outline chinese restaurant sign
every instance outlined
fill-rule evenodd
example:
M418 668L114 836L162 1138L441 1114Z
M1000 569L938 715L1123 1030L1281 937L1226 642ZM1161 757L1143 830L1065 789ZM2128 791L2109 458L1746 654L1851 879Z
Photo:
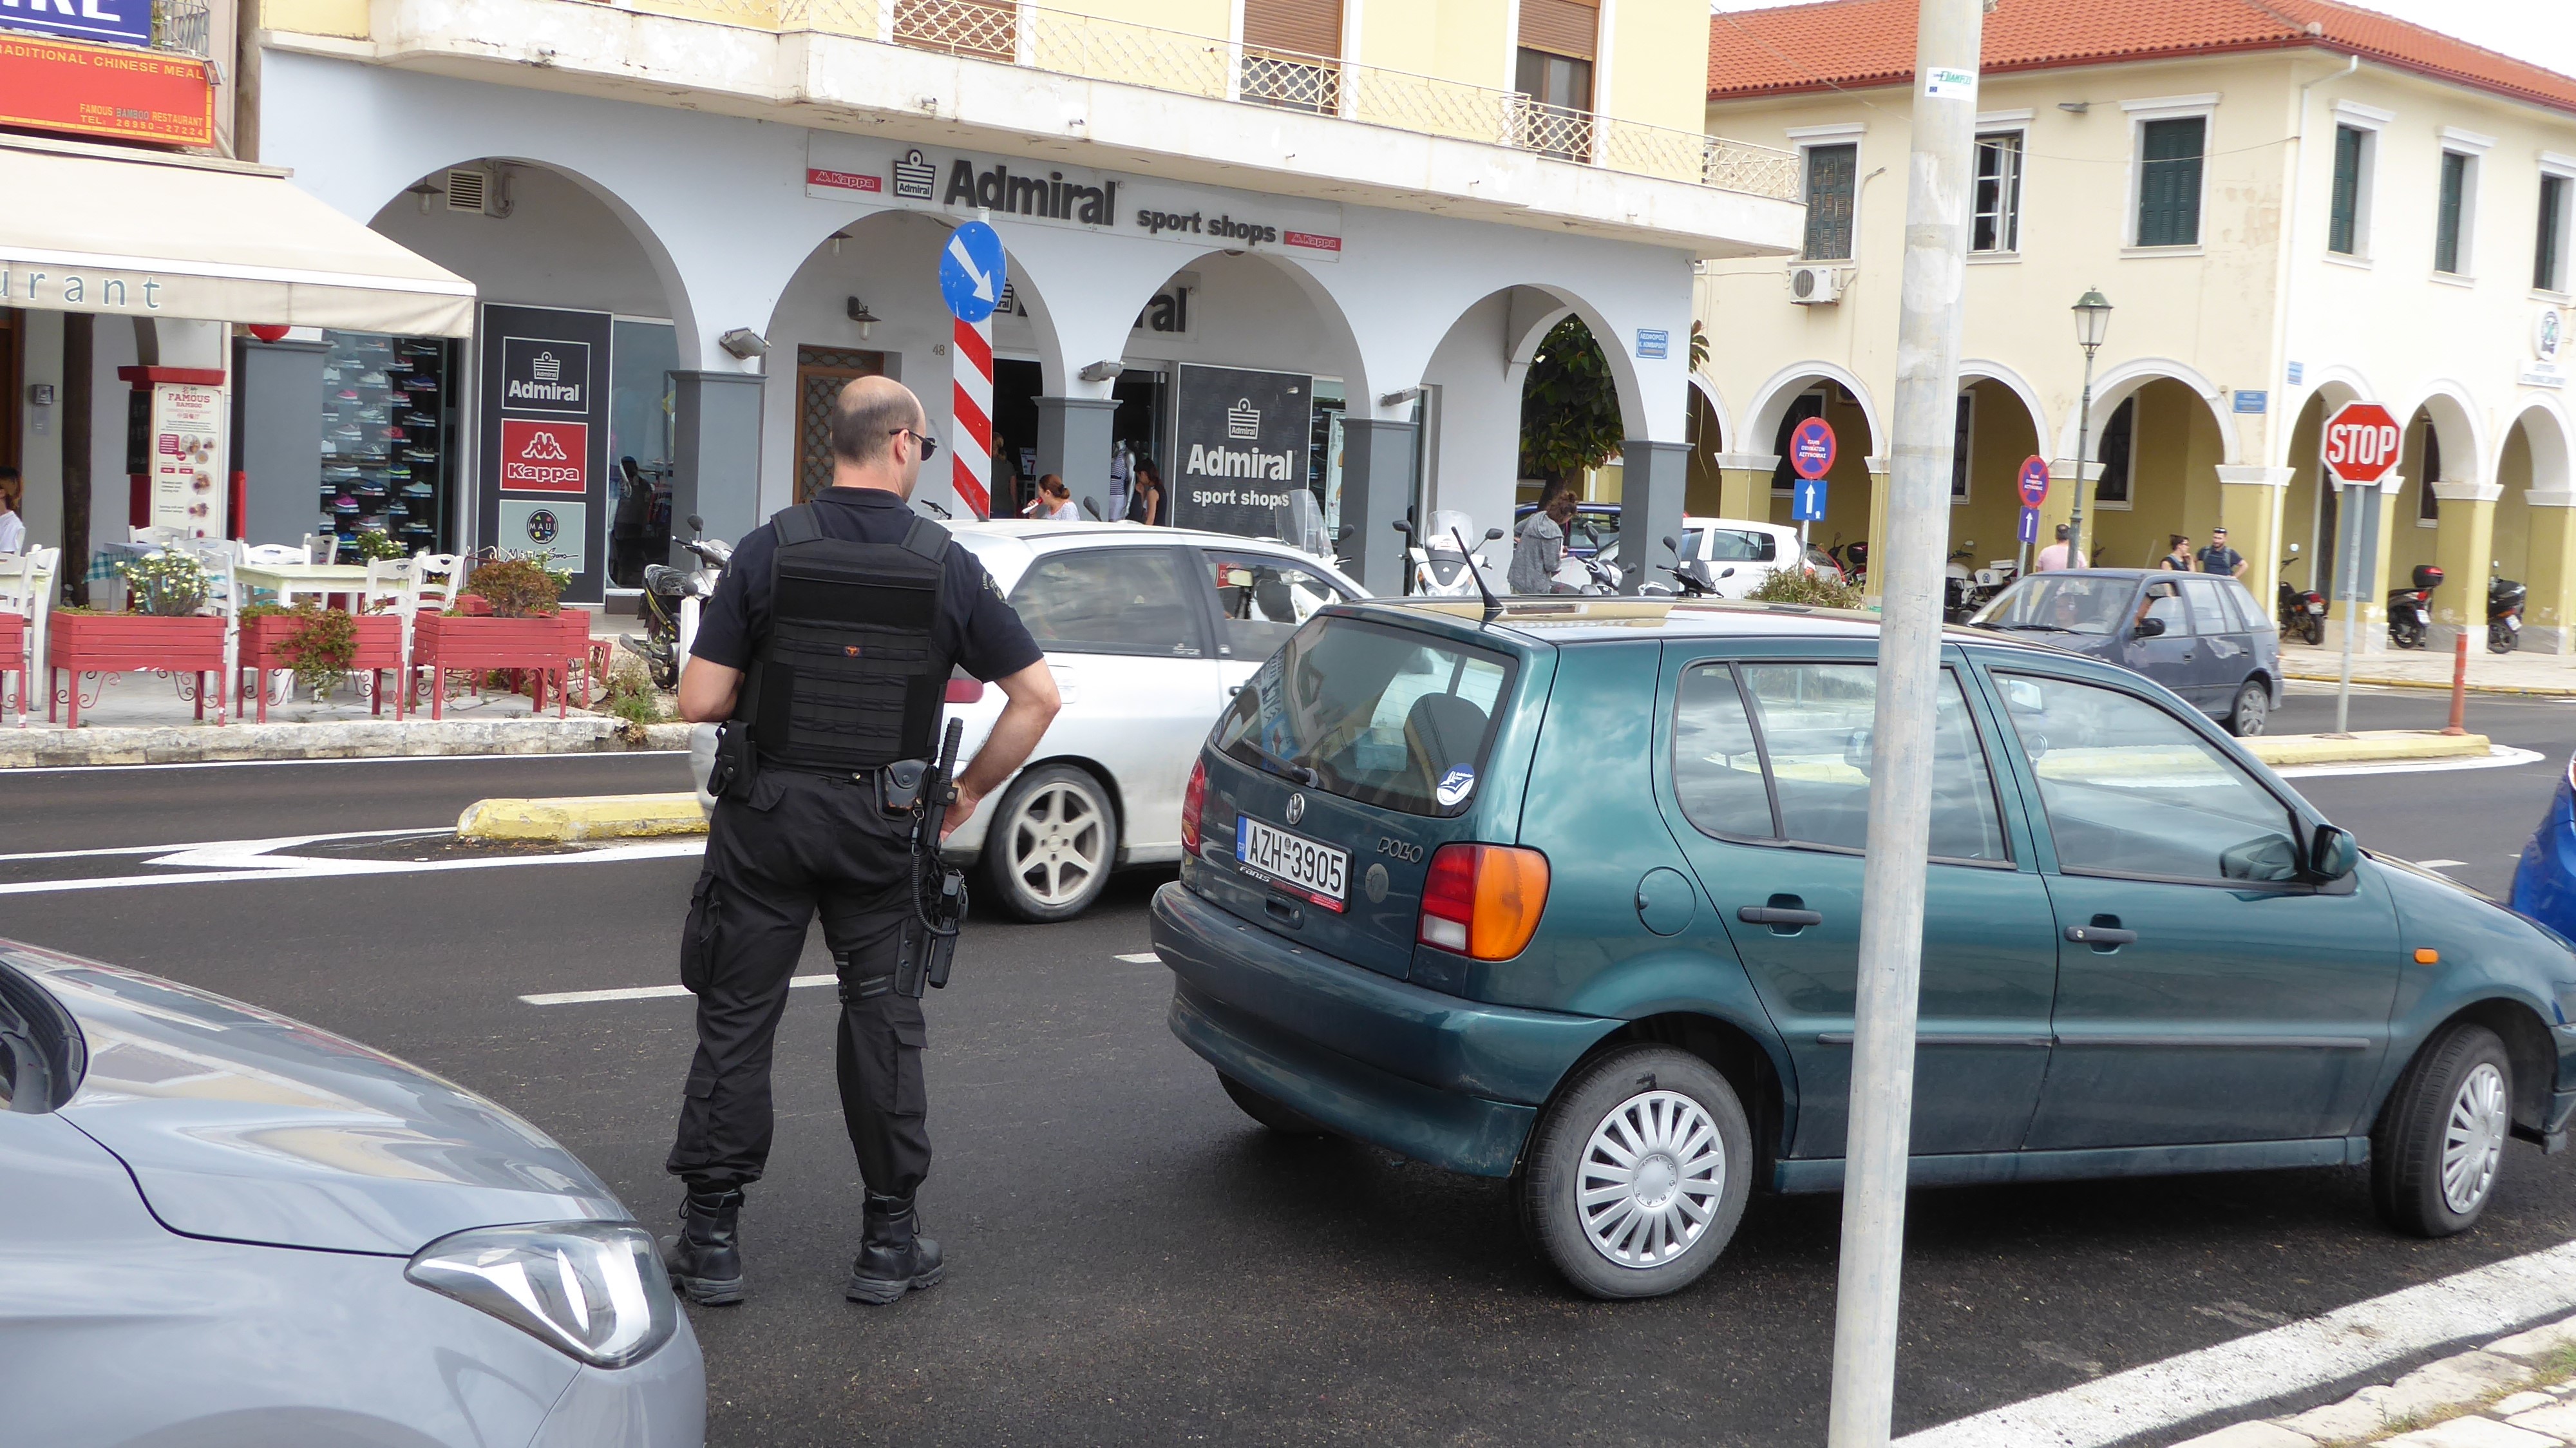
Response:
M211 146L214 142L213 85L205 60L145 51L66 43L0 29L0 125L184 146ZM0 25L16 22L17 12L0 9Z

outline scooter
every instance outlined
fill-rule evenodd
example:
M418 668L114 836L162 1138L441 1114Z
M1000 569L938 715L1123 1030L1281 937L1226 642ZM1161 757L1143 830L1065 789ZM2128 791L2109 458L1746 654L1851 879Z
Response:
M1614 595L1619 591L1620 575L1616 569L1599 558L1600 538L1592 525L1578 520L1574 526L1590 546L1591 552L1578 555L1570 550L1563 555L1554 578L1557 583L1577 594L1597 596Z
M2279 583L2276 609L2281 635L2298 637L2312 645L2322 644L2324 635L2327 601L2320 592L2297 590L2284 579ZM2283 560L2281 566L2284 571L2298 559L2299 545L2294 543L2291 547L2291 557Z
M677 688L681 662L689 655L705 600L711 596L731 558L731 546L721 540L694 538L680 545L701 559L701 567L693 571L654 563L644 567L642 607L646 630L642 636L622 635L620 645L645 659L654 686L665 691ZM687 521L693 532L704 532L701 517L692 514Z
M1481 597L1476 574L1493 572L1491 561L1470 551L1465 540L1474 525L1464 513L1447 509L1433 512L1428 530L1417 530L1411 519L1397 519L1392 526L1407 539L1412 572L1408 594L1439 597ZM1488 528L1481 541L1490 543L1506 536L1500 528Z
M1717 589L1718 579L1732 577L1736 571L1732 565L1713 573L1707 560L1682 557L1676 540L1668 535L1661 540L1664 547L1675 556L1675 564L1659 569L1675 580L1668 585L1658 581L1648 581L1641 584L1640 595L1651 597L1679 597L1685 601L1721 597Z
M2528 591L2524 584L2492 575L2488 595L2488 651L2502 655L2515 651L2523 622L2522 615Z
M1991 561L1988 567L1974 571L1967 605L1971 618L2020 577L2018 559L1999 559Z
M1953 623L1965 622L1975 610L1969 601L1973 588L1973 579L1970 570L1960 565L1957 560L1973 557L1972 546L1952 551L1945 565L1943 586L1944 618Z
M2412 569L2411 587L2390 590L2386 600L2389 636L2392 646L2403 649L2420 649L2426 645L2430 623L2429 593L2443 581L2444 570L2432 565L2417 565Z
M1863 540L1845 544L1838 542L1827 549L1827 554L1835 560L1849 583L1856 587L1865 587L1869 543Z

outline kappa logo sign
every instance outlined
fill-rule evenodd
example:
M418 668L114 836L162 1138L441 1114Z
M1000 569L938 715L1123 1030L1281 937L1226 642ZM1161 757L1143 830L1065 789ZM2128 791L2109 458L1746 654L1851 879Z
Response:
M510 491L584 494L589 486L588 424L505 418L501 420L501 488Z

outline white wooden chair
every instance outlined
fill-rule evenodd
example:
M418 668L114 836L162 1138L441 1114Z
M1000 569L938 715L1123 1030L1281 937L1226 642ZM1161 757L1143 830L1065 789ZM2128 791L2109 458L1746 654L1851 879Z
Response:
M18 726L25 728L34 676L45 658L45 626L49 617L54 576L60 549L34 548L23 554L0 554L0 611L23 617L25 650L23 659L0 659L0 708L5 710L7 675L15 674Z
M298 561L316 564L329 564L334 562L339 541L336 534L305 534L303 542L303 555Z
M461 555L423 552L409 560L417 580L417 599L419 607L432 607L441 612L454 606L464 572Z

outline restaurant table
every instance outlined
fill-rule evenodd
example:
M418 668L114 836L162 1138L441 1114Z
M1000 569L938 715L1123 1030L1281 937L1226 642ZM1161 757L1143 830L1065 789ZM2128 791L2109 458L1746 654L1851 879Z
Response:
M241 586L272 591L281 605L292 607L297 593L326 597L333 594L362 595L367 584L368 570L364 564L322 564L300 563L259 564L243 563L234 565L234 574Z

